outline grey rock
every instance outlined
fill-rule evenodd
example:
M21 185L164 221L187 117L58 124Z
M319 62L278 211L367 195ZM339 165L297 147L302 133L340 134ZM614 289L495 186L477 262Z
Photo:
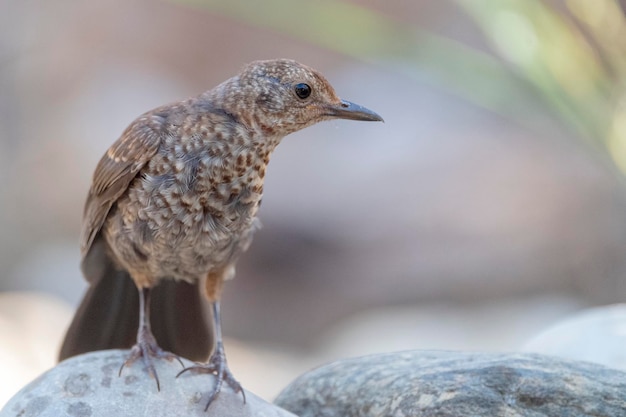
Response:
M245 405L241 393L235 393L226 385L205 413L209 390L213 387L214 375L204 374L200 375L184 374L178 378L174 378L181 369L180 363L157 359L155 366L159 376L161 390L157 391L155 380L148 375L140 360L122 370L122 375L118 376L120 366L124 361L128 352L124 350L110 350L90 353L68 359L40 376L25 387L12 398L0 412L0 417L105 417L148 416L152 417L167 416L196 416L211 417L220 416L243 417L253 416L274 417L295 417L290 413L267 402L247 391ZM183 359L186 366L193 364Z
M408 351L396 353L376 355L338 361L311 371L290 384L275 400L276 404L302 417L400 416L447 417L501 416L506 417L579 417L583 416L606 417L626 417L626 373L598 365L533 354L498 354L431 351Z

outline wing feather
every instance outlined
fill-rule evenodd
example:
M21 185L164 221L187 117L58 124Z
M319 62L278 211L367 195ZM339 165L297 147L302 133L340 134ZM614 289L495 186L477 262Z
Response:
M131 182L156 153L160 147L164 120L162 116L153 114L141 117L131 124L122 135L108 150L99 162L94 173L92 184L88 194L84 210L81 237L81 255L85 257L103 225L112 206L126 191Z

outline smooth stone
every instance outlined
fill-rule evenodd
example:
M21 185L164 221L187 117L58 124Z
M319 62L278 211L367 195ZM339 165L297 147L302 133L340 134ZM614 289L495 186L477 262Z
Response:
M407 351L397 353L381 354L337 361L306 373L289 385L275 400L275 404L303 417L368 417L381 416L458 417L462 416L551 417L557 416L580 417L626 417L626 373L598 365L533 354L501 354L434 351Z
M523 351L552 355L577 360L585 360L618 369L626 370L626 304L617 304L584 310L566 319L562 320L533 337L524 346Z
M250 392L245 391L245 404L241 393L236 393L226 384L205 413L205 408L210 390L213 386L215 376L208 374L184 374L176 378L182 367L177 361L155 360L154 364L159 377L161 388L158 392L156 382L145 370L141 360L122 370L122 375L118 376L119 369L129 352L125 350L108 350L88 353L68 359L46 372L19 391L0 412L0 417L117 417L144 416L157 417L161 416L246 417L254 416L271 417L295 417L290 413L265 401ZM194 364L183 359L186 367Z

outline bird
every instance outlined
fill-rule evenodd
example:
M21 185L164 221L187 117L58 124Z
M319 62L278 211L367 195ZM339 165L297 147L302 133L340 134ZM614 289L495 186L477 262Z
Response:
M317 71L290 58L249 62L236 75L200 95L148 111L133 121L101 158L95 169L84 207L80 241L81 269L89 287L73 318L62 345L59 360L91 351L118 348L131 348L119 371L140 359L161 390L153 359L179 360L183 357L196 361L195 365L183 369L178 376L186 372L215 374L216 381L208 396L207 409L225 383L245 397L244 391L228 368L222 338L220 303L224 282L234 277L236 261L248 248L259 225L257 213L261 204L266 170L271 154L285 136L324 120L341 119L364 121L383 121L382 117L367 108L339 98L331 84ZM210 318L206 317L208 300Z

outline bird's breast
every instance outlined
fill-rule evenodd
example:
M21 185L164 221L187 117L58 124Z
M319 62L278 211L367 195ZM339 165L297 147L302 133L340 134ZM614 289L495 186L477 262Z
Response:
M218 241L244 233L250 228L255 217L262 197L265 165L263 158L243 148L233 149L226 147L221 143L213 146L176 146L169 150L163 150L150 163L145 171L140 174L138 187L142 192L138 193L139 217L148 222L151 229L166 232L179 239Z

